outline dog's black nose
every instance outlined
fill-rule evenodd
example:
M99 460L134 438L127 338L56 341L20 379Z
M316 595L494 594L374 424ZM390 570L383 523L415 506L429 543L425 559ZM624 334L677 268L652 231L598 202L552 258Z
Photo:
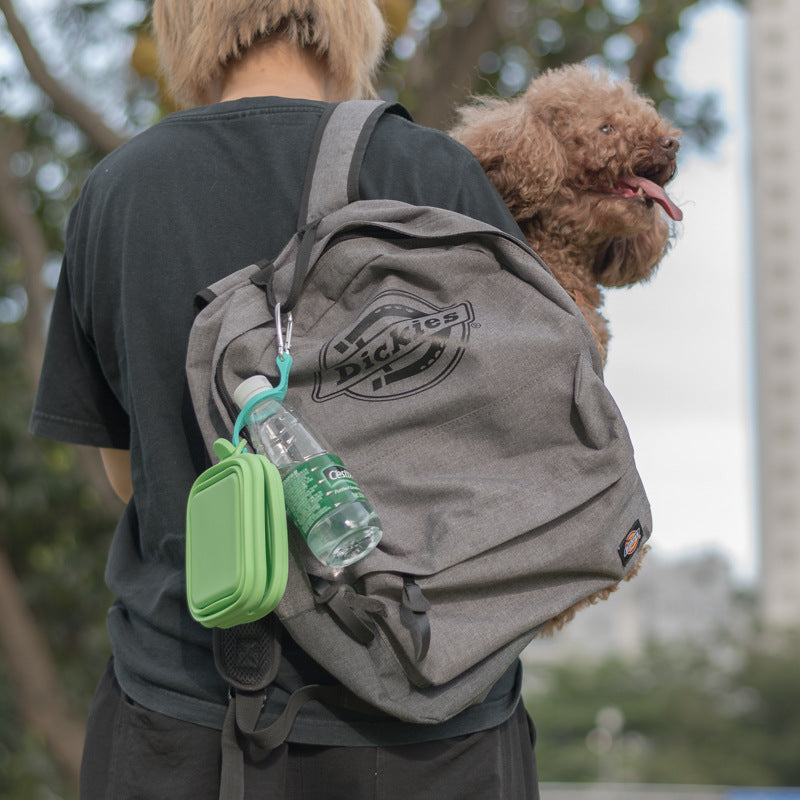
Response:
M659 145L664 152L669 155L674 155L677 151L680 145L679 141L677 138L669 136L664 136L659 139Z

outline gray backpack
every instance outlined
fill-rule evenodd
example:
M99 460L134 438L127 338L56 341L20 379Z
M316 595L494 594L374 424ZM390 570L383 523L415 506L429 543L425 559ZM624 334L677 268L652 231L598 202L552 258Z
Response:
M341 682L329 701L363 705L417 724L439 723L482 699L546 622L581 600L620 581L634 566L651 529L650 513L625 424L603 381L600 357L582 315L539 258L525 244L487 224L447 210L357 197L359 169L371 132L386 106L369 100L333 105L320 122L297 232L272 264L251 264L207 289L191 334L186 369L194 407L209 453L217 437L230 437L238 411L231 400L236 385L253 374L265 374L277 384L275 305L293 313L292 365L287 399L343 460L379 513L384 534L378 549L339 574L326 569L309 554L299 536L290 536L289 584L275 612L260 622L217 633L217 664L236 690L234 702L251 695L258 699L229 713L228 732L253 733L269 672L275 668L274 617L300 647ZM254 740L267 748L287 735L296 707L311 696L325 697L313 687L301 693L275 730Z

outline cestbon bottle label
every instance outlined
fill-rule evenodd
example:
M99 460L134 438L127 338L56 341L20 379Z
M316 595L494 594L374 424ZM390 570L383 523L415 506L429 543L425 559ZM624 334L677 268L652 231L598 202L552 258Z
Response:
M300 464L285 475L283 479L284 496L288 513L294 523L303 536L307 537L312 528L324 517L341 505L353 502L365 502L365 495L338 457L330 454L323 454L312 458Z

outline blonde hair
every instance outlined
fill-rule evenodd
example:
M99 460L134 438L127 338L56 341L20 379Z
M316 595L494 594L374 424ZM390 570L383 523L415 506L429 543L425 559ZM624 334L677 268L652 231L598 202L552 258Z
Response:
M155 0L153 7L153 26L158 46L162 70L175 99L182 105L200 105L208 102L210 92L221 78L226 64L238 58L259 39L274 35L298 47L309 48L326 66L343 99L374 95L373 79L382 58L386 36L386 24L375 0Z

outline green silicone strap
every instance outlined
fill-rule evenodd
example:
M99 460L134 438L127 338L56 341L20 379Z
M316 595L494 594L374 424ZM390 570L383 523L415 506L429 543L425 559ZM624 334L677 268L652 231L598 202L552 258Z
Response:
M249 400L241 410L235 422L232 437L233 445L239 446L241 429L246 426L246 420L254 407L265 399L273 399L280 403L284 400L287 390L289 373L292 363L291 355L287 352L275 359L279 371L280 381L277 387L260 393Z

